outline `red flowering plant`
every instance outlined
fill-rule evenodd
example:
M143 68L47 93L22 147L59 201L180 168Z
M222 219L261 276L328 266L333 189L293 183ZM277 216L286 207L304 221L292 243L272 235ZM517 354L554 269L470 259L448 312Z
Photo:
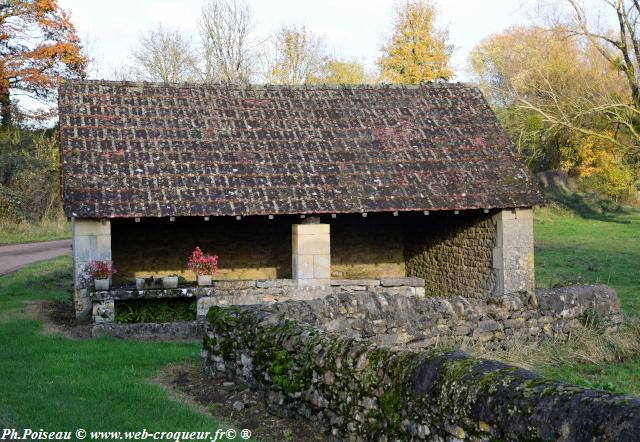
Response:
M92 279L95 280L107 279L117 272L114 266L112 261L107 259L100 260L92 260L85 266L84 271L87 276Z
M188 260L188 268L198 275L214 275L218 273L218 256L203 253L200 247L196 247L192 253Z

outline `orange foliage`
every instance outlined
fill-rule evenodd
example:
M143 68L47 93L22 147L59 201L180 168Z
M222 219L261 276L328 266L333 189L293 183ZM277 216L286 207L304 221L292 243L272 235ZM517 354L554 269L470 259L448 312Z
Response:
M54 97L57 84L60 79L82 77L88 60L82 53L80 40L67 12L59 7L56 0L12 0L9 7L0 9L0 98L2 125L9 125L11 117L10 91L20 92L41 100L48 100Z

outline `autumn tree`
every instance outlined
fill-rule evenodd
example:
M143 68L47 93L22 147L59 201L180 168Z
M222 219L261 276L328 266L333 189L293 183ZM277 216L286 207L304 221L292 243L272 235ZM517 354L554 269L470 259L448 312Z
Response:
M448 31L442 28L438 28L436 22L438 14L437 8L431 0L409 0L396 5L392 36L381 46L382 56L377 60L383 82L414 84L422 82L441 79L447 80L454 74L448 65L453 48L449 41Z
M67 12L59 7L56 0L13 0L0 10L0 111L1 125L5 127L12 122L12 99L19 95L24 95L44 101L50 101L55 95L57 82L64 78L77 78L83 76L87 60L82 53L80 41Z
M335 85L346 84L361 84L369 82L363 64L355 60L343 60L338 58L326 57L322 62L318 72L311 74L307 80L308 84L331 84Z
M637 152L635 136L620 123L619 105L631 102L631 97L625 85L624 77L584 39L570 32L570 24L556 24L552 27L533 26L527 27L515 27L487 38L470 52L470 65L475 78L509 133L519 155L535 169L561 168L608 195L624 193L632 184L637 164L632 150Z
M276 84L286 84L297 85L307 83L313 75L317 76L322 68L325 48L323 39L312 32L304 26L297 26L282 26L273 37L273 54L268 66L267 81Z
M199 24L202 67L200 76L202 81L208 82L237 83L248 83L256 67L257 62L256 45L252 38L254 21L249 4L242 0L206 0L202 7Z
M139 79L148 81L165 82L176 82L191 81L195 79L198 60L192 47L190 40L177 29L166 28L159 24L156 28L143 33L140 37L138 46L131 53L133 73Z

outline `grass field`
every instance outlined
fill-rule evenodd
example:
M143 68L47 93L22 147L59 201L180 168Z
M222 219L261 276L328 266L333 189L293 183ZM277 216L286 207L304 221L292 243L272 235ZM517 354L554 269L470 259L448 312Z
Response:
M603 283L611 285L618 293L625 313L632 315L640 315L640 211L631 211L604 216L585 218L567 210L555 207L535 210L536 282L539 287L545 287L576 282Z
M77 340L42 333L42 323L31 318L26 312L30 300L68 300L71 280L69 257L64 258L32 265L18 272L0 278L0 428L41 428L60 431L81 428L87 430L122 431L147 429L157 431L215 431L219 424L207 416L194 411L186 405L171 399L163 389L148 380L166 364L199 358L200 345L196 344L148 343L103 338L86 340Z
M46 219L39 222L24 222L20 223L4 220L0 221L0 245L7 244L14 244L63 239L68 239L71 235L70 223L63 216L55 219Z
M597 282L609 284L616 290L621 300L623 311L630 316L640 316L640 211L630 210L625 213L603 215L578 216L575 212L553 206L535 211L536 271L537 286L545 287L576 282L592 283ZM539 371L549 376L588 387L601 388L640 395L640 357L618 363L605 365L588 364L544 365L537 367Z

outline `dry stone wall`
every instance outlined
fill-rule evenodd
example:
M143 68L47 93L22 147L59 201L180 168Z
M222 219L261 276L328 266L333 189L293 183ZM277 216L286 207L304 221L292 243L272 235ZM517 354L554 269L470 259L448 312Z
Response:
M467 299L458 296L450 297L425 297L392 295L384 292L341 292L322 299L316 299L303 302L282 302L266 306L264 310L310 324L320 329L339 333L345 336L371 339L378 344L409 348L426 347L443 338L462 337L481 342L498 341L515 336L525 339L542 339L553 336L562 337L588 317L597 315L608 327L616 328L622 320L618 297L612 289L604 285L578 285L559 289L541 290L534 295L508 295L481 300Z
M361 338L388 335L390 325L406 321L419 326L420 316L411 312L415 309L429 309L430 299L418 300L364 292L332 295L323 302L293 301L269 306L213 307L209 312L203 344L207 371L210 375L248 384L263 393L271 411L281 415L305 419L336 440L423 440L446 441L475 440L551 440L571 441L600 440L635 441L640 423L640 399L580 388L543 379L528 371L497 362L469 357L463 352L419 349L401 349ZM590 307L610 319L617 315L616 302L604 288L590 291L583 287L566 290L559 302L549 300L544 292L537 301L539 308L572 317ZM342 316L356 321L341 325L337 322ZM452 299L448 315L455 313Z
M470 298L484 298L494 290L495 278L493 267L493 250L496 238L496 229L490 215L478 211L469 213L465 212L455 215L449 213L433 213L428 216L415 215L408 218L404 226L405 238L405 259L407 276L417 276L425 279L426 294L439 295L460 295Z

